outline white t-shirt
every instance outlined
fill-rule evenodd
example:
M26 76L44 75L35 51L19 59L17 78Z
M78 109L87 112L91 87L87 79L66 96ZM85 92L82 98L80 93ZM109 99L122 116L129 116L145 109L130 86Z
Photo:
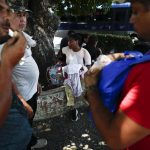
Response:
M24 99L28 101L28 100L32 98L32 97L37 91L37 87L39 76L39 70L37 65L35 61L32 56L31 48L32 44L29 45L29 42L26 48L25 53L21 60L20 61L15 67L13 70L13 75L12 73L13 79L20 93L24 98ZM28 38L27 41L29 40L29 36L31 38L30 41L32 41L32 38L28 35L24 33L26 38ZM0 53L3 46L2 44L0 47ZM35 44L33 40L34 46Z
M91 57L89 53L86 49L82 48L79 50L81 51L75 52L67 46L66 47L62 48L62 53L66 55L66 64L81 64L83 66L91 65Z

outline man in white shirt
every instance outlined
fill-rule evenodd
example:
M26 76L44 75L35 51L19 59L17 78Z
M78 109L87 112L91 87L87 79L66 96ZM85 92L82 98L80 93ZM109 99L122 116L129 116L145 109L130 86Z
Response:
M26 28L28 15L29 15L30 10L26 9L21 3L14 3L16 4L11 6L11 7L14 11L10 19L11 28L14 30L17 30L22 31L27 41L27 45L25 51L25 53L21 60L15 67L13 71L13 76L14 82L19 92L21 96L26 100L28 104L32 107L34 115L33 116L31 119L29 119L31 126L32 126L33 119L37 108L37 98L40 91L39 90L38 80L39 78L39 70L37 65L35 61L32 56L32 53L31 48L36 46L36 41L33 40L31 36L24 32L23 32ZM39 148L46 146L47 142L46 139L38 139L33 135L29 146L28 149L29 150L30 150L31 146L34 147L32 146L39 143L37 142L40 142L40 146L38 145L36 146ZM41 144L42 141L43 144Z

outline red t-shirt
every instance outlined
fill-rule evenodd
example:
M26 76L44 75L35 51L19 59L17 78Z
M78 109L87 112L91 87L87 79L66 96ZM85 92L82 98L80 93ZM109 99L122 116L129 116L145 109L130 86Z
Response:
M139 64L134 67L130 72L126 81L125 84L123 91L123 99L119 107L127 116L137 123L146 128L150 129L150 62L146 62L146 63ZM145 138L128 148L128 150L150 150L150 136L145 137Z

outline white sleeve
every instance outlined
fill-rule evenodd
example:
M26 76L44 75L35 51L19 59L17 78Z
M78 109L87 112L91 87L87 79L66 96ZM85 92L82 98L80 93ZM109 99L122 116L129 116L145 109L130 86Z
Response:
M68 52L68 46L62 48L62 52L63 54L67 54Z
M91 65L91 57L89 53L85 48L84 51L84 57L85 65Z

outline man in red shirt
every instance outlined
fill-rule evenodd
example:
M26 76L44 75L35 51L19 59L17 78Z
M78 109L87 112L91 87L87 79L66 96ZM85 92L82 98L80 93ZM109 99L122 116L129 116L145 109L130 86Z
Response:
M87 90L86 96L89 102L95 124L98 130L104 138L104 139L110 148L115 149L139 150L150 150L150 121L149 117L150 111L150 87L149 89L150 81L150 62L146 62L137 65L132 69L128 75L127 80L126 80L122 94L121 101L118 111L114 114L108 111L104 106L100 100L100 96L96 87L97 79L97 75L89 72L85 77L85 83ZM132 10L131 23L133 23L135 29L141 37L147 40L150 40L150 0L131 0L132 4Z

